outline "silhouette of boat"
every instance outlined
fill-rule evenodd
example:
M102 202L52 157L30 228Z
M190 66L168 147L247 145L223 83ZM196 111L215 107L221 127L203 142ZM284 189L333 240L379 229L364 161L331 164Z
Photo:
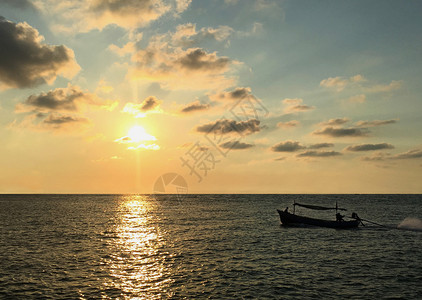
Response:
M279 214L282 225L287 226L301 226L305 225L312 226L325 227L329 228L342 229L357 228L361 222L360 218L354 212L352 215L354 220L347 221L343 220L343 216L338 213L339 210L346 211L346 209L338 207L336 202L336 207L326 207L313 205L301 204L295 202L293 205L293 213L288 212L287 208L283 211L277 209ZM295 212L295 207L298 206L315 210L336 210L336 220L329 220L319 219L296 215Z

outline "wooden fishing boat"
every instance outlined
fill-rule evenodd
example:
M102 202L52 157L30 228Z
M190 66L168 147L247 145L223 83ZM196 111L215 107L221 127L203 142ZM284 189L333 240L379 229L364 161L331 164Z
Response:
M354 228L358 227L361 222L357 214L353 213L352 216L355 216L353 220L347 221L343 220L343 216L338 213L339 210L343 211L347 210L343 208L338 208L337 204L336 202L336 207L327 207L294 203L294 209L293 213L288 212L287 209L283 211L277 209L279 214L282 225L287 226L301 226L305 225L331 228L340 229L345 229ZM329 220L319 219L296 215L295 212L295 206L300 206L306 208L316 210L336 210L336 220Z

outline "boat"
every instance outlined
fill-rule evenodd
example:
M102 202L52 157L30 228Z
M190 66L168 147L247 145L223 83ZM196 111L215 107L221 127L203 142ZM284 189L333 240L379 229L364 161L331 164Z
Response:
M314 226L341 229L357 228L361 224L361 220L356 213L352 213L352 220L348 221L344 220L342 215L337 211L346 211L346 209L338 207L336 202L336 207L327 207L296 203L296 201L293 205L293 213L288 212L288 208L283 211L277 209L280 217L280 220L283 226ZM336 220L329 220L319 219L296 215L295 212L295 207L298 206L315 210L336 210Z

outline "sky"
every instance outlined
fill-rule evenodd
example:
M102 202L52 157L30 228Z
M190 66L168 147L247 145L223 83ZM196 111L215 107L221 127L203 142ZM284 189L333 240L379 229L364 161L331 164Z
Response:
M0 0L0 193L209 193L422 193L422 188L422 50L422 5L421 1L247 0Z

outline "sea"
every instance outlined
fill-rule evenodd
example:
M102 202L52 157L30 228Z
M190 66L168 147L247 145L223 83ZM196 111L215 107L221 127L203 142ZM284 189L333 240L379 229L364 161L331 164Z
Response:
M62 195L0 195L0 299L422 299L422 195L209 195ZM364 225L356 229L346 230L312 227L285 227L281 225L276 209L293 209L293 202L318 205L346 207L346 217L355 211L364 221ZM296 214L315 216L335 220L334 212L319 212L296 207Z

